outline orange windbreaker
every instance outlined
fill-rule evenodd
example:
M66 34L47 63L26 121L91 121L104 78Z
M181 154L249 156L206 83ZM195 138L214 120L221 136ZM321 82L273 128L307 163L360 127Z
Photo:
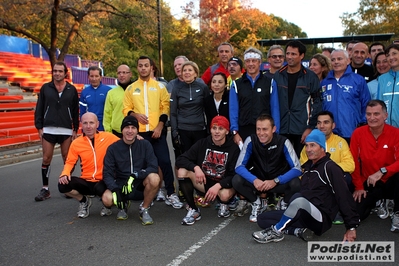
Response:
M94 148L92 142L88 137L83 135L75 139L71 144L68 153L64 168L60 176L64 176L65 175L69 177L73 168L79 159L81 160L81 178L86 180L90 182L98 182L103 179L103 160L107 150L108 146L120 139L113 134L108 132L99 132L95 134L94 141Z

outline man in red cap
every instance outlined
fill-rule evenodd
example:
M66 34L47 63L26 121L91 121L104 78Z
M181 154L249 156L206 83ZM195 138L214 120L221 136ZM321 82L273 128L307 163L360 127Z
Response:
M182 220L182 225L193 225L196 221L201 219L200 209L195 205L194 198L194 188L199 191L205 194L205 200L210 201L214 201L217 197L221 204L218 213L218 217L230 217L230 212L227 204L236 193L232 186L232 179L235 173L235 165L240 151L238 146L234 142L232 137L228 135L230 126L228 120L223 116L215 116L211 122L211 135L197 142L187 151L178 157L176 161L177 174L179 181L180 188L184 196L189 207L187 215Z

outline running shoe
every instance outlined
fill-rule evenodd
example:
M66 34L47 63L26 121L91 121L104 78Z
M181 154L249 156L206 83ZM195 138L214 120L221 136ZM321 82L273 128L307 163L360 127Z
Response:
M261 244L272 242L278 242L284 239L284 234L275 230L274 226L271 226L270 228L260 231L254 232L252 235L254 240L258 242L259 243L263 243Z
M37 196L35 197L35 201L43 201L50 198L51 197L49 189L42 188Z
M196 210L191 208L189 208L187 213L185 217L183 219L181 223L183 225L192 225L197 221L201 219L201 216L200 209Z
M85 218L89 216L89 212L90 208L92 201L91 203L91 198L89 198L85 196L83 197L86 197L86 202L82 202L79 204L79 208L77 214L79 218Z

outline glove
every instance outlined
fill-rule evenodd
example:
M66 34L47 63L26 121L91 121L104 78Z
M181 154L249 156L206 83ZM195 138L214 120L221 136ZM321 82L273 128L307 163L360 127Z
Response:
M136 175L132 174L134 175L131 175L128 179L126 183L122 188L122 193L126 195L132 192L134 187L134 182Z
M121 190L117 190L112 193L113 197L113 202L117 207L119 209L124 209L128 206L127 205L125 201Z
M173 136L173 143L172 143L175 150L178 154L182 154L183 152L183 145L181 141L180 136L178 133L174 138Z

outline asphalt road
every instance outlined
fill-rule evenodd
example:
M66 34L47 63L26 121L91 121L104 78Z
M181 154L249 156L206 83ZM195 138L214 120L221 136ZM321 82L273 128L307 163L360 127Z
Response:
M130 218L124 222L116 220L117 209L113 209L112 217L100 217L99 213L102 205L98 198L94 198L89 217L85 219L79 219L76 215L78 204L75 200L64 198L57 190L57 181L62 165L61 157L57 155L53 159L50 182L51 199L41 202L35 202L34 198L41 188L40 159L0 167L0 211L0 265L203 265L307 265L307 243L292 236L287 236L280 243L259 244L252 240L251 233L259 228L248 220L248 215L241 217L217 218L217 211L213 208L202 209L202 219L192 226L183 226L179 223L186 213L185 209L176 210L162 202L156 202L149 212L155 221L151 226L142 226L138 214L138 202L133 202L128 212ZM359 241L395 241L396 247L395 261L399 263L399 234L390 232L390 219L381 220L373 214L357 230ZM332 226L334 227L321 237L314 238L318 241L341 241L344 231L344 226ZM363 263L335 263L335 265L366 265ZM371 265L387 265L383 263L374 263ZM319 262L312 265L324 265Z

